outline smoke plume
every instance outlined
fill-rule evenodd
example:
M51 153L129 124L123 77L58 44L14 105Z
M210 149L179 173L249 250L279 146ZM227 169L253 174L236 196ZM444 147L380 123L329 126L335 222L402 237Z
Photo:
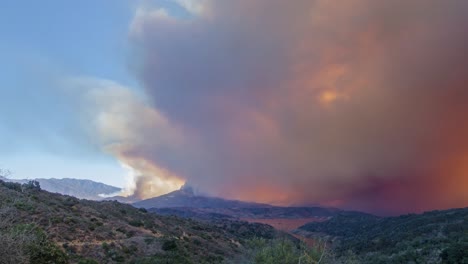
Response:
M108 105L112 114L101 116L101 122L110 133L122 133L117 144L109 144L107 148L126 164L143 172L145 176L138 178L137 193L143 197L154 195L160 190L176 189L186 179L203 192L224 197L280 204L299 204L316 203L388 214L468 205L468 15L468 1L405 0L387 1L353 0L341 2L318 0L283 1L279 0L246 0L242 1L178 1L189 15L178 16L163 8L143 7L138 10L131 27L130 37L135 50L135 71L145 90L145 102L134 101L129 109L118 109L122 104Z

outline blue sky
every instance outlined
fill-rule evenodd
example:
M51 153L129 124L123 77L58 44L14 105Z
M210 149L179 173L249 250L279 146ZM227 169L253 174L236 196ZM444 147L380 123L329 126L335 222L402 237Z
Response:
M2 102L0 106L0 168L10 170L13 178L61 178L66 177L91 179L118 186L126 185L125 175L130 173L123 169L115 157L103 151L85 129L89 125L80 123L80 115L87 109L81 109L75 94L68 93L63 80L69 78L91 78L113 81L130 89L141 93L141 89L132 69L132 50L129 39L130 26L139 7L152 7L163 8L174 16L186 18L189 14L174 1L166 0L142 1L123 0L103 1L88 0L72 1L50 0L38 1L8 0L2 2L0 10L0 58L0 97Z
M14 172L11 177L18 178L53 177L58 178L67 177L92 179L119 186L123 185L125 172L115 158L104 153L97 147L90 143L77 121L78 117L72 107L73 98L65 96L60 80L64 78L78 76L88 76L113 80L131 87L137 87L128 66L128 29L135 10L135 2L126 0L106 1L85 0L81 1L31 1L14 0L3 1L0 10L0 54L2 59L0 63L0 99L0 167Z
M7 1L2 4L0 22L0 27L2 34L2 48L12 59L16 58L35 56L51 62L57 67L66 71L70 74L94 75L106 77L116 78L120 81L128 82L129 78L125 63L128 27L133 15L133 8L130 1L91 1L87 0L75 2L55 1L23 1ZM38 62L33 58L28 62L34 64ZM3 62L2 69L8 66Z

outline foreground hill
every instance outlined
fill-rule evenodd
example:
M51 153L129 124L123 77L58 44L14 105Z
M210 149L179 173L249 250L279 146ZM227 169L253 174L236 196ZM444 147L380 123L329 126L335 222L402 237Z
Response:
M22 185L15 183L0 181L0 263L173 263L219 263L243 254L247 240L256 237L273 238L278 234L271 226L237 221L223 221L218 225L182 218L156 215L128 205L112 201L99 201L80 200L74 197L41 191L37 181Z
M116 187L97 182L91 180L79 179L68 178L58 179L52 178L48 179L39 178L35 179L35 181L39 182L41 189L54 193L56 193L73 196L81 199L98 200L102 200L104 196L108 195L112 195L121 191L121 188ZM32 180L26 179L7 179L0 176L0 180L12 182L23 184L27 183Z
M311 237L326 239L332 244L336 255L348 259L354 259L360 263L468 263L468 208L439 211L433 211L422 214L414 214L382 218L364 214L360 215L344 213L339 214L324 222L315 222L304 225L298 229L297 233Z

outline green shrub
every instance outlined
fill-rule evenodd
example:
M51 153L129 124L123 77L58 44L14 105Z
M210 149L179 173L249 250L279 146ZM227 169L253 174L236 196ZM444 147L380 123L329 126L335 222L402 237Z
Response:
M162 249L165 251L173 251L177 249L177 243L173 240L167 240L165 241L164 241L162 245Z
M83 260L79 260L78 264L99 264L98 262L92 259L81 259Z
M19 192L21 192L21 184L17 183L9 182L3 182L3 185L9 189Z
M68 258L66 254L56 245L48 240L46 233L39 227L35 225L31 224L20 224L22 225L17 225L11 230L14 236L30 235L30 239L23 245L27 252L29 256L30 263L46 264L49 263L59 264L68 263Z
M130 220L128 223L132 226L139 227L143 226L144 225L142 221L138 220Z
M309 248L304 243L295 243L288 239L278 239L268 240L261 238L255 238L248 241L247 246L251 251L250 257L255 264L294 264L298 263L309 264L316 263L319 261L326 262L327 253L324 244L320 243L313 247Z
M101 245L104 251L108 251L110 248L109 244L107 242L103 242L102 245Z
M25 201L17 201L14 205L17 209L30 212L34 211L35 207L31 202Z
M451 245L440 254L440 256L442 259L443 263L468 263L468 243L452 243Z
M29 246L30 254L30 262L33 263L42 264L40 263L61 264L68 263L68 257L59 247L54 244L47 242L41 244L31 245Z
M144 242L148 245L152 244L155 240L155 238L153 237L145 237L144 240Z

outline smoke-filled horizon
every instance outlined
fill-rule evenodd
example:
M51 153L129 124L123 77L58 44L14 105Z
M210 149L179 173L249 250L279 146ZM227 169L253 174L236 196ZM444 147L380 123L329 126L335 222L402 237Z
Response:
M111 88L89 91L88 98L93 104L89 114L95 118L93 130L106 150L135 172L134 192L143 199L179 188L186 181L204 193L229 198L285 205L320 204L384 214L390 214L468 206L468 19L468 1L385 1L355 0L342 2L299 0L295 1L247 0L243 1L178 1L188 15L178 16L163 8L146 6L138 9L130 28L132 51L131 66L145 92L138 94L112 83L101 84Z

